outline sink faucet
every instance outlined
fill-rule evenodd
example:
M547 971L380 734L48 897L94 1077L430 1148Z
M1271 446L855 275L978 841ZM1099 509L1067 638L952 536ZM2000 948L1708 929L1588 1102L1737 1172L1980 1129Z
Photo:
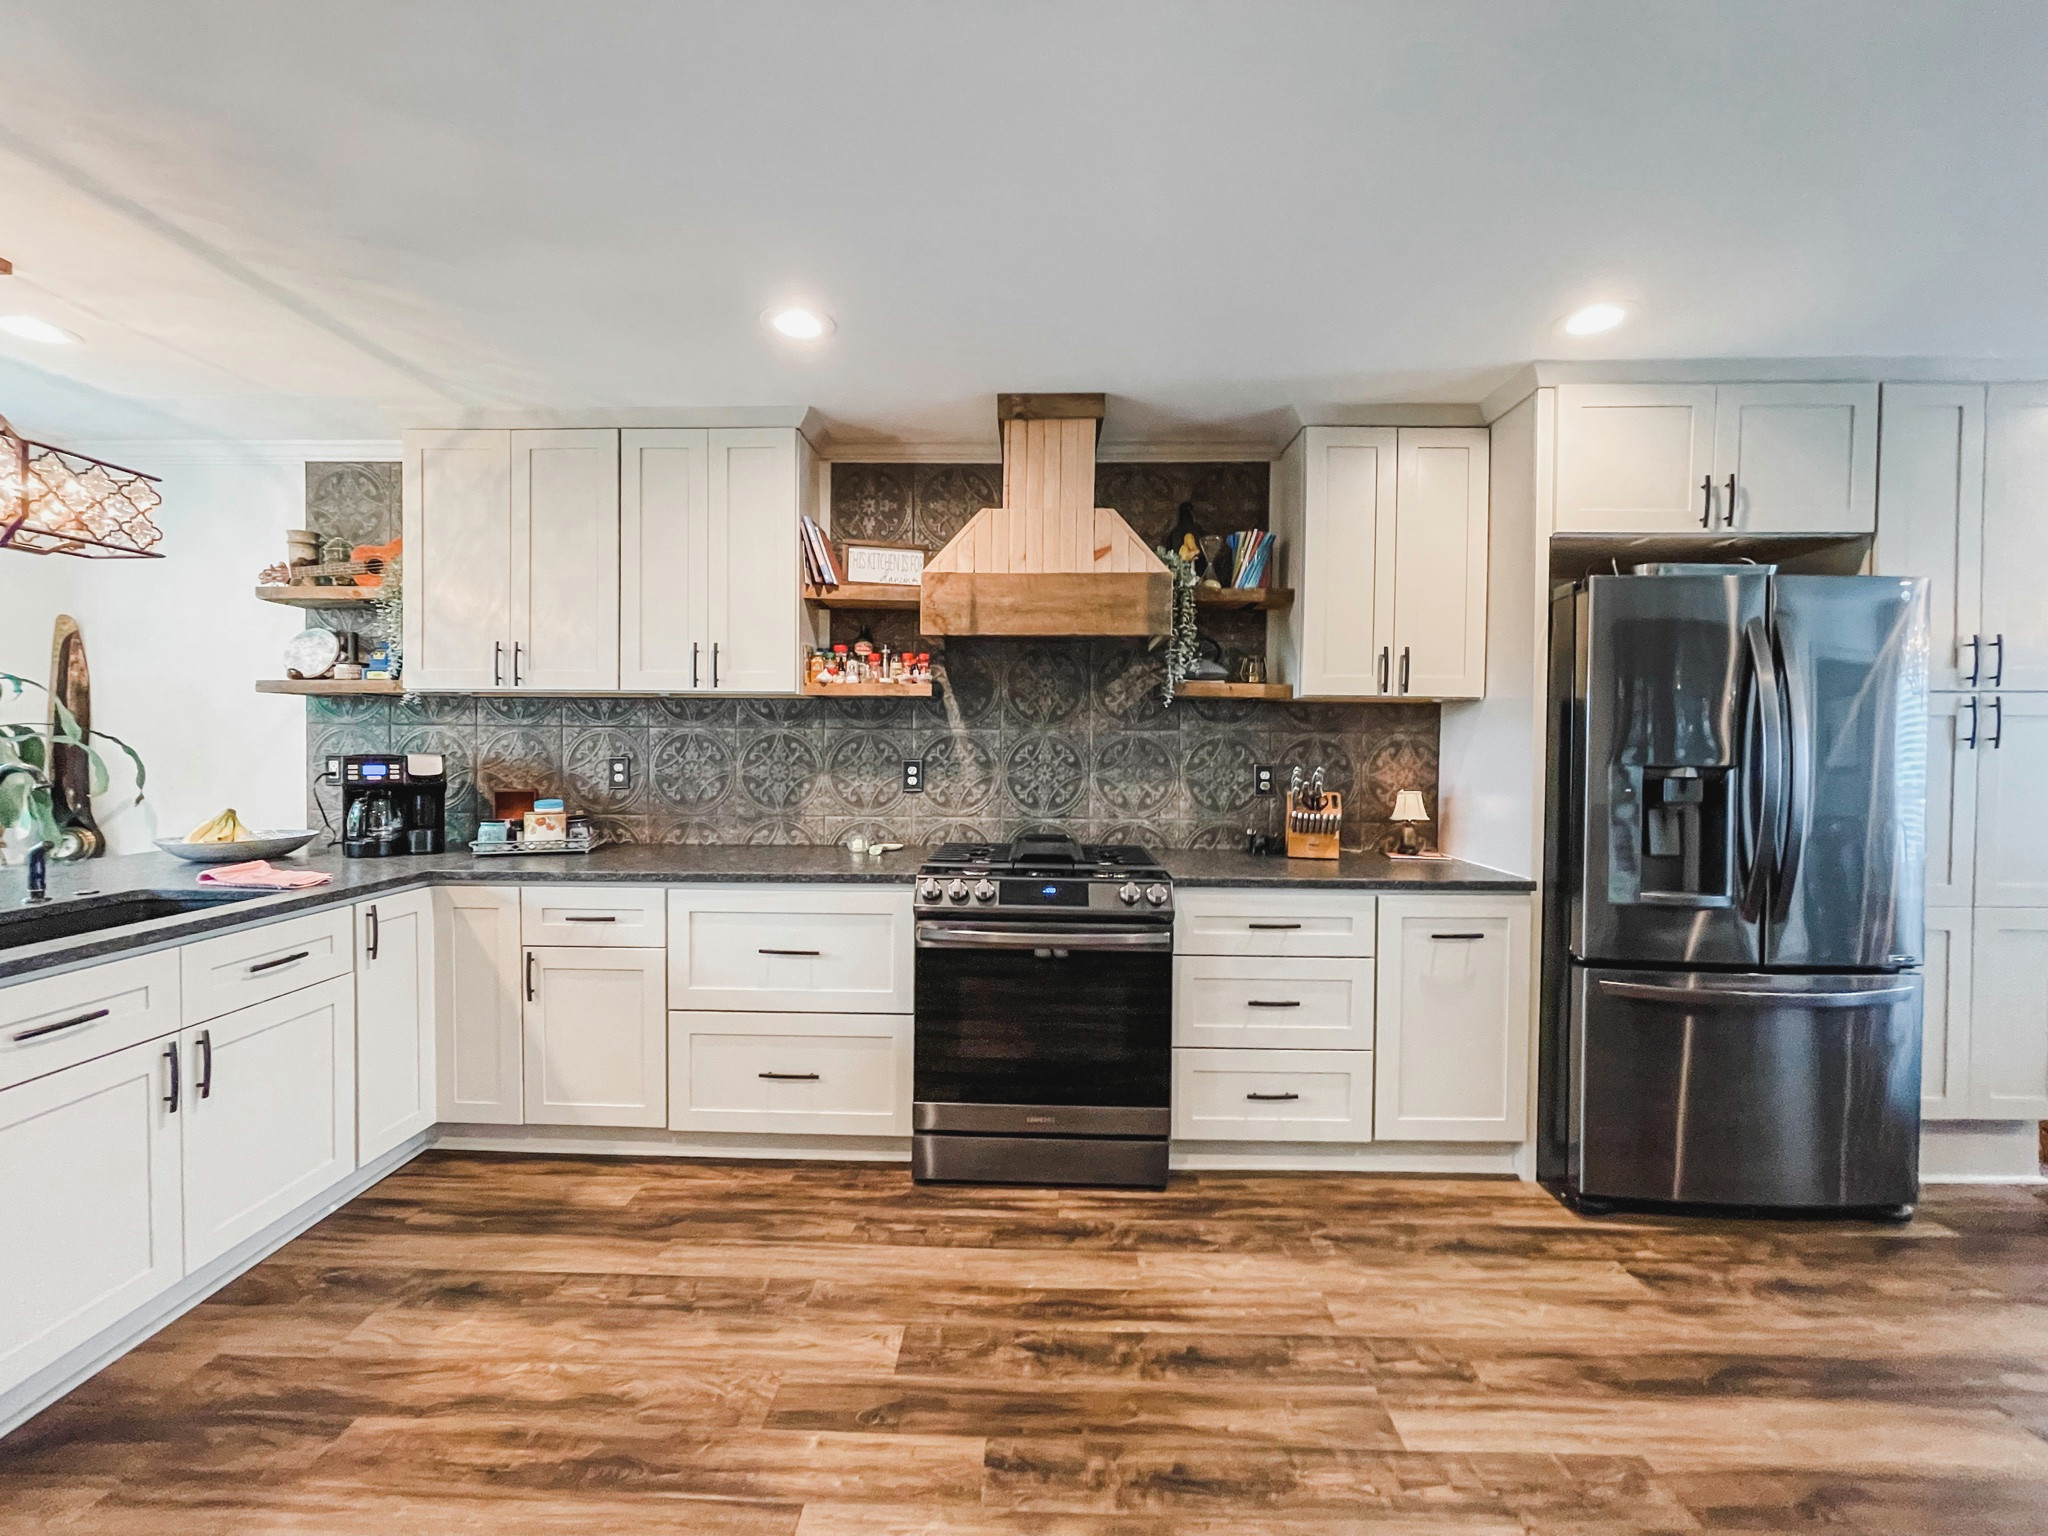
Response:
M50 845L46 841L39 839L30 845L27 870L29 904L49 901L47 886L47 858ZM37 785L43 785L41 775L24 763L0 764L0 783L13 774L25 774Z

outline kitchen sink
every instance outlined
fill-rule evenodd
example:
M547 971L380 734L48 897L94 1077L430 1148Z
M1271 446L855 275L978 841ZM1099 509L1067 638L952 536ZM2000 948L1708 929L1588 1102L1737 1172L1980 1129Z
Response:
M114 895L53 900L48 903L0 910L0 950L76 937L274 894L264 890L209 891L163 890L125 892Z

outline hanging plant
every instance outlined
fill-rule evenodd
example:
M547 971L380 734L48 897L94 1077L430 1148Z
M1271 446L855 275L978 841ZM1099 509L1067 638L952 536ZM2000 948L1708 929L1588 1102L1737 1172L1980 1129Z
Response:
M82 732L74 713L59 699L51 699L56 722L47 732L43 726L17 723L0 724L0 770L15 770L0 772L0 833L20 825L38 840L61 849L66 832L57 824L50 780L49 748L55 743L75 747L85 755L90 767L90 792L95 795L107 792L110 774L91 740L106 740L119 747L134 765L138 804L146 781L146 768L138 753L126 742L103 731ZM0 700L19 699L28 687L47 693L42 683L0 671Z
M1171 600L1171 626L1166 648L1166 676L1163 691L1164 703L1171 705L1180 682L1186 678L1197 656L1196 589L1198 578L1195 565L1176 550L1160 550L1160 556L1174 579Z

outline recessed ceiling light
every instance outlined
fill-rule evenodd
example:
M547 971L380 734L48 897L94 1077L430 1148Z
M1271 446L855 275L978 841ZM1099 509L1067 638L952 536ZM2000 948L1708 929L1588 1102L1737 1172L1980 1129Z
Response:
M1563 323L1563 328L1569 335L1582 336L1598 334L1618 327L1628 316L1627 306L1610 302L1600 302L1587 305L1572 313Z
M833 331L833 323L830 317L800 306L774 308L764 314L764 322L777 333L788 338L807 341L819 339Z

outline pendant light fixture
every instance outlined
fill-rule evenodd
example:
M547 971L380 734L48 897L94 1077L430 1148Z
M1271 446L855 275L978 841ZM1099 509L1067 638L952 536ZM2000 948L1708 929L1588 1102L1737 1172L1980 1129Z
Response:
M66 554L86 558L162 558L155 548L163 536L150 515L162 504L156 477L23 438L0 416L0 548L39 554Z

